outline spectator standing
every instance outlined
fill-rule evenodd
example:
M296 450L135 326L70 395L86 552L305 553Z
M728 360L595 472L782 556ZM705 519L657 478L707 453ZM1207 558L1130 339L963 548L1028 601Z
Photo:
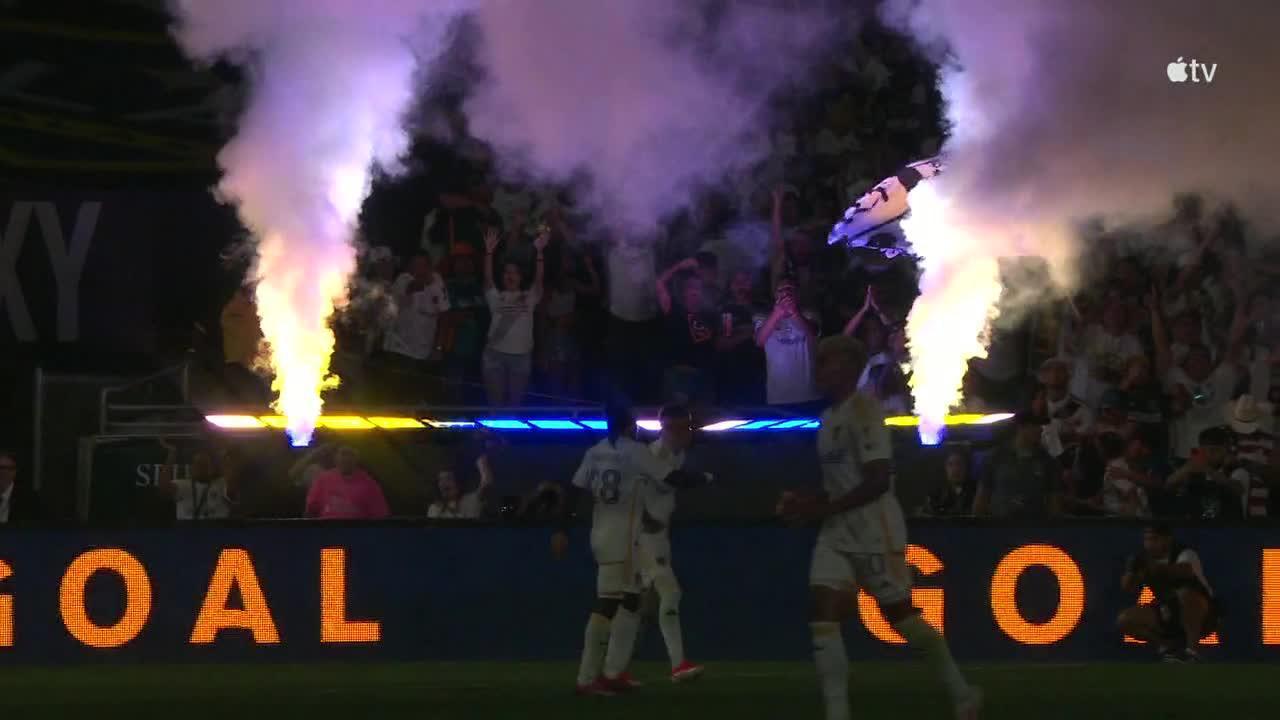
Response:
M1264 423L1270 419L1270 407L1247 394L1226 406L1226 419L1232 431L1234 467L1231 471L1231 479L1240 487L1243 516L1249 519L1269 518L1271 508L1275 503L1274 496L1280 495L1280 465L1278 465L1274 435L1264 429Z
M1029 519L1043 518L1060 513L1062 496L1061 469L1040 444L1045 419L1030 412L1021 412L1014 417L1012 439L994 451L987 463L986 471L979 483L974 504L974 514L979 516L1014 517Z
M383 349L396 360L396 370L403 374L396 386L399 393L410 387L416 391L420 390L423 376L439 377L441 356L437 351L437 330L440 317L451 308L445 280L434 269L429 255L419 254L411 259L408 271L397 277L391 288L391 295L396 307L396 314L385 334ZM438 383L432 382L428 386L438 390Z
M441 470L437 479L438 499L429 506L427 513L428 519L443 519L447 520L460 519L474 520L480 518L483 513L485 497L493 482L493 475L487 455L481 455L475 463L479 474L479 483L476 489L467 493L462 493L459 481L452 470Z
M879 308L873 286L868 286L863 305L844 326L843 333L850 336L859 336L868 350L868 361L859 380L858 387L859 392L873 392L880 378L891 358L887 347L884 329L890 324L889 319ZM874 312L876 317L870 322L864 322L869 312Z
M18 482L18 472L19 468L16 454L11 451L0 449L0 526L11 527L29 527L38 525L45 517L38 496L24 485Z
M1039 386L1032 400L1031 411L1047 419L1043 438L1044 446L1051 456L1059 459L1064 468L1071 467L1075 461L1082 437L1092 424L1092 413L1082 400L1070 393L1071 364L1061 358L1051 358L1043 361L1038 374Z
M581 256L585 279L578 277L576 256L565 248L560 252L560 264L545 303L541 307L540 337L536 344L539 350L541 367L546 376L550 392L554 395L580 398L582 393L582 351L579 345L577 321L579 296L596 297L601 291L600 280L589 254Z
M968 515L972 514L976 485L971 470L971 457L967 448L955 447L947 452L943 467L944 471L942 483L928 495L918 514L924 516L943 517Z
M1100 323L1088 325L1077 339L1072 349L1074 369L1072 376L1072 393L1092 409L1096 409L1102 393L1118 384L1122 378L1123 371L1130 358L1144 354L1141 343L1128 329L1126 308L1122 300L1114 298L1105 303Z
M235 475L225 461L220 468L209 449L197 449L191 457L190 478L175 478L177 451L175 446L163 439L160 444L166 449L167 455L159 480L160 491L173 500L176 520L185 521L218 520L230 518L238 513L238 495Z
M337 449L335 468L319 473L308 492L305 505L305 516L310 518L329 519L380 519L388 517L390 513L385 497L380 486L368 472L359 466L356 450L348 445Z
M617 238L609 243L606 259L606 280L608 288L609 324L607 334L610 353L609 364L616 389L631 398L651 397L656 374L648 360L659 337L655 322L659 314L656 287L654 244L656 239Z
M784 276L777 284L774 307L768 316L758 316L756 320L756 344L764 350L766 362L766 402L773 406L797 406L801 409L808 409L821 398L815 384L815 364L817 341L817 315L811 310L800 310L795 292L796 288L790 278Z
M720 307L721 335L717 341L719 360L719 395L722 403L741 405L756 405L762 403L765 374L763 353L754 341L756 308L753 298L753 281L750 271L740 270L732 275L726 300Z
M1136 433L1126 440L1117 435L1108 435L1103 447L1111 445L1119 449L1119 453L1108 450L1106 467L1101 484L1102 508L1107 515L1115 517L1150 517L1150 508L1147 487L1157 484L1149 470L1145 469L1145 464L1151 453L1151 449L1142 433Z
M663 394L666 399L679 399L686 403L714 401L714 372L719 322L713 312L707 311L703 285L699 274L699 264L697 258L688 258L663 272L656 282L656 292L660 308L664 316L664 328L669 354L669 360L663 383ZM691 273L684 278L678 305L668 287L674 276L681 273Z
M1198 446L1189 454L1190 458L1168 478L1167 485L1167 515L1184 518L1211 520L1226 519L1238 519L1241 515L1243 493L1238 483L1229 477L1227 466L1231 433L1224 427L1211 427L1202 431L1199 436Z
M504 264L501 291L494 284L494 255L499 241L496 230L491 230L486 234L485 294L492 318L483 359L484 380L490 404L496 406L517 406L521 404L529 381L534 340L533 327L534 310L542 298L545 264L542 252L547 243L548 233L544 228L533 242L537 253L536 269L532 286L526 290L523 286L523 276L518 265L511 263Z
M486 300L475 262L475 250L470 244L455 243L450 250L450 266L446 284L449 301L449 311L443 316L441 345L444 355L443 363L445 376L453 383L446 395L455 400L464 400L472 396L470 389L478 384L481 359L485 342Z
M1182 365L1171 370L1166 381L1171 417L1171 453L1174 458L1183 461L1187 459L1203 431L1221 425L1223 421L1220 408L1232 398L1239 377L1236 366L1229 358L1215 364L1207 347L1203 345L1194 345L1189 348Z

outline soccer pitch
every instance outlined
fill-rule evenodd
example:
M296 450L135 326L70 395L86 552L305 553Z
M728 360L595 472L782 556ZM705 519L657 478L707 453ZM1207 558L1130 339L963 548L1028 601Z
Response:
M568 720L575 718L772 720L822 717L813 667L804 663L708 663L707 676L687 685L672 686L659 664L639 664L634 674L647 685L627 696L578 698L571 693L576 666L568 663L409 663L397 664L253 665L104 665L88 667L5 668L0 674L0 704L5 718L200 718L341 719L410 718L430 720L522 718ZM1280 703L1280 675L1274 665L1213 665L1169 666L1154 664L1037 665L1006 664L968 667L969 676L988 691L986 718L1012 720L1063 718L1229 719L1275 718ZM851 669L851 697L855 718L951 718L939 691L919 666L903 663L860 663Z

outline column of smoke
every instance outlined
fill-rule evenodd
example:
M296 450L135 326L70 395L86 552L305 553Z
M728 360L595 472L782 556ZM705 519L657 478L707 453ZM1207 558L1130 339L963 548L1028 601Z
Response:
M351 242L360 208L369 190L372 167L392 169L408 142L401 122L414 96L415 69L439 47L447 3L427 0L184 0L171 4L177 21L175 33L186 54L202 62L224 57L248 69L252 95L235 137L217 156L223 175L216 194L233 204L257 243L257 260L251 274L274 378L275 408L286 417L287 430L294 444L307 445L321 411L321 391L337 382L328 369L334 342L328 319L345 302L348 279L356 264Z
M484 2L477 13L482 39L477 56L487 76L465 106L472 133L496 146L505 170L563 182L584 171L591 178L586 203L605 224L634 237L647 236L658 221L690 203L697 188L720 183L728 173L750 167L769 151L756 140L769 124L768 100L776 90L789 81L806 82L815 59L853 22L839 0L606 0L539 0L535 2L499 2Z
M1233 201L1255 225L1258 238L1275 226L1275 201L1280 185L1273 163L1280 137L1280 87L1273 76L1280 65L1280 46L1271 35L1280 24L1280 2L1244 0L1209 9L1195 0L1045 0L916 0L889 3L881 9L887 21L910 33L945 66L944 87L953 132L946 147L947 173L909 197L915 219L904 227L925 259L922 291L909 320L917 411L930 421L922 424L922 439L931 440L938 420L956 401L968 358L983 355L983 338L1002 290L995 262L1002 257L1037 255L1046 258L1056 284L1069 289L1074 282L1073 261L1091 248L1072 231L1077 220L1097 216L1107 225L1150 222L1168 213L1175 192L1200 191L1212 199ZM1217 65L1212 82L1170 83L1165 65L1179 59ZM1186 248L1169 247L1176 239L1157 235L1148 238L1152 249L1175 255ZM1005 299L1043 296L1043 288L1011 288Z

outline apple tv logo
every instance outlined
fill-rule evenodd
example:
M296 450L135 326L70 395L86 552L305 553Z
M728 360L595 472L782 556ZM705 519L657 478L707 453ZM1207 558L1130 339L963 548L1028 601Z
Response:
M1166 74L1171 83L1186 83L1189 76L1192 83L1200 83L1202 75L1205 83L1212 83L1218 67L1217 63L1210 64L1198 62L1194 57L1188 64L1180 55L1177 60L1168 64L1166 68ZM1188 75L1188 65L1191 69Z

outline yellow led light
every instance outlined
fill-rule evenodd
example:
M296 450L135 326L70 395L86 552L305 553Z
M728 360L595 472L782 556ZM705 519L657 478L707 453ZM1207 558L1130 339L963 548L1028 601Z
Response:
M335 430L362 430L371 429L376 426L367 419L359 416L322 416L318 419L317 427Z
M259 420L267 427L274 429L285 429L287 424L287 420L284 416L276 415L272 415L268 416L259 416Z
M420 429L424 427L423 423L415 418L407 417L388 417L372 416L367 418L368 421L377 427L383 429Z
M944 424L948 426L963 425L972 425L991 424L1010 419L1014 416L1009 413L979 414L973 413L963 413L944 416ZM907 415L908 416L893 416L885 418L885 425L895 427L913 427L918 426L920 421L919 417Z
M259 428L263 427L263 423L259 419L249 415L210 415L205 418L207 422L217 427L225 429L238 429Z

